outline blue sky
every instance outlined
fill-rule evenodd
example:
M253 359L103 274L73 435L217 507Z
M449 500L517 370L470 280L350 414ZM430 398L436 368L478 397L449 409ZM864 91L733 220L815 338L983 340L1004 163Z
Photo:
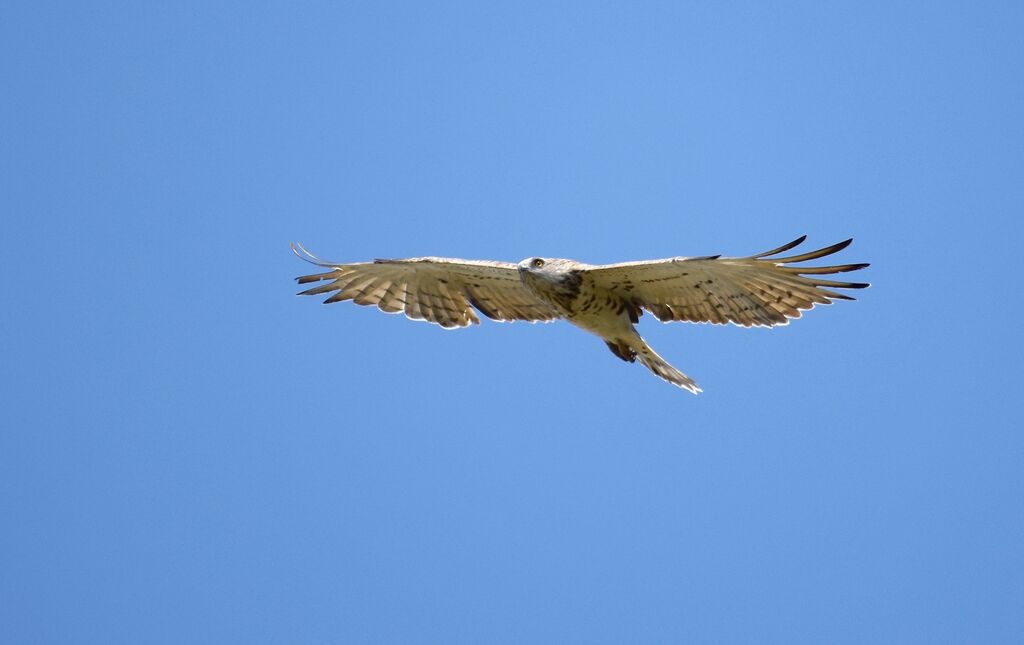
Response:
M4 217L0 360L0 634L18 643L679 643L1009 643L1024 631L1024 441L1016 414L1021 358L1018 288L1024 161L1023 12L1019 3L396 3L32 3L0 9L0 202ZM857 238L842 259L870 262L871 290L774 331L641 322L641 334L706 390L695 398L612 356L598 340L567 325L485 324L455 333L369 309L296 298L293 277L310 271L287 250L292 239L337 260L432 255L513 260L538 255L602 262L684 255L755 253L807 233L813 245Z

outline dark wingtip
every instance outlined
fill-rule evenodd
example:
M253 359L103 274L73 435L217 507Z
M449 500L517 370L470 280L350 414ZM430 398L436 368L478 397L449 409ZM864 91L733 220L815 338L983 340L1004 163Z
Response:
M809 252L782 258L772 258L772 261L778 264L786 264L806 261L828 256L839 252L848 247L853 242L853 237L836 244Z
M784 252L802 244L806 239L808 235L802 235L794 240L774 249L760 253L751 257L756 258L765 258Z

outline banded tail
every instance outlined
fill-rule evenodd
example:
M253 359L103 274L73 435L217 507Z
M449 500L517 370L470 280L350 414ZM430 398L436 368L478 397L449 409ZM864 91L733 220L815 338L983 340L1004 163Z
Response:
M624 361L631 362L639 361L657 376L696 395L702 391L695 381L671 365L653 350L638 334L634 333L631 337L606 340L606 344L613 353Z

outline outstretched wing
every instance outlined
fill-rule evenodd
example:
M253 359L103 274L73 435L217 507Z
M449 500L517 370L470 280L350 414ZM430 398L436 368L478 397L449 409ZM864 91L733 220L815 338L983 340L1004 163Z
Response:
M752 256L736 258L713 256L688 258L682 257L650 261L603 265L587 272L597 286L615 294L625 302L649 311L661 321L707 322L721 324L732 323L747 327L786 324L790 318L800 318L802 310L810 309L816 304L830 304L834 299L854 300L849 296L831 289L864 289L868 284L821 279L817 276L860 270L870 265L863 263L818 267L796 266L792 264L831 255L847 247L852 239L822 249L788 257L772 257L796 247L807 238L803 236L794 241L772 250Z
M480 322L473 309L492 319L502 321L550 321L560 317L549 306L535 296L521 283L516 265L498 261L476 261L431 257L373 261L365 263L344 264L321 260L300 245L292 244L292 250L299 257L316 265L331 268L328 272L298 277L299 284L328 280L332 281L303 291L298 295L314 295L336 292L323 302L330 303L351 300L360 305L374 305L386 313L403 313L411 319L424 320L449 328L463 327Z

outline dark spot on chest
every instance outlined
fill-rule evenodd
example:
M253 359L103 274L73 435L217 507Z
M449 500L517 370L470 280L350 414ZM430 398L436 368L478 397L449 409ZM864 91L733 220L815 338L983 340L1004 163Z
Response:
M565 273L558 282L556 291L558 299L562 301L567 306L575 301L579 296L581 291L583 279L583 273L577 270L573 270Z

